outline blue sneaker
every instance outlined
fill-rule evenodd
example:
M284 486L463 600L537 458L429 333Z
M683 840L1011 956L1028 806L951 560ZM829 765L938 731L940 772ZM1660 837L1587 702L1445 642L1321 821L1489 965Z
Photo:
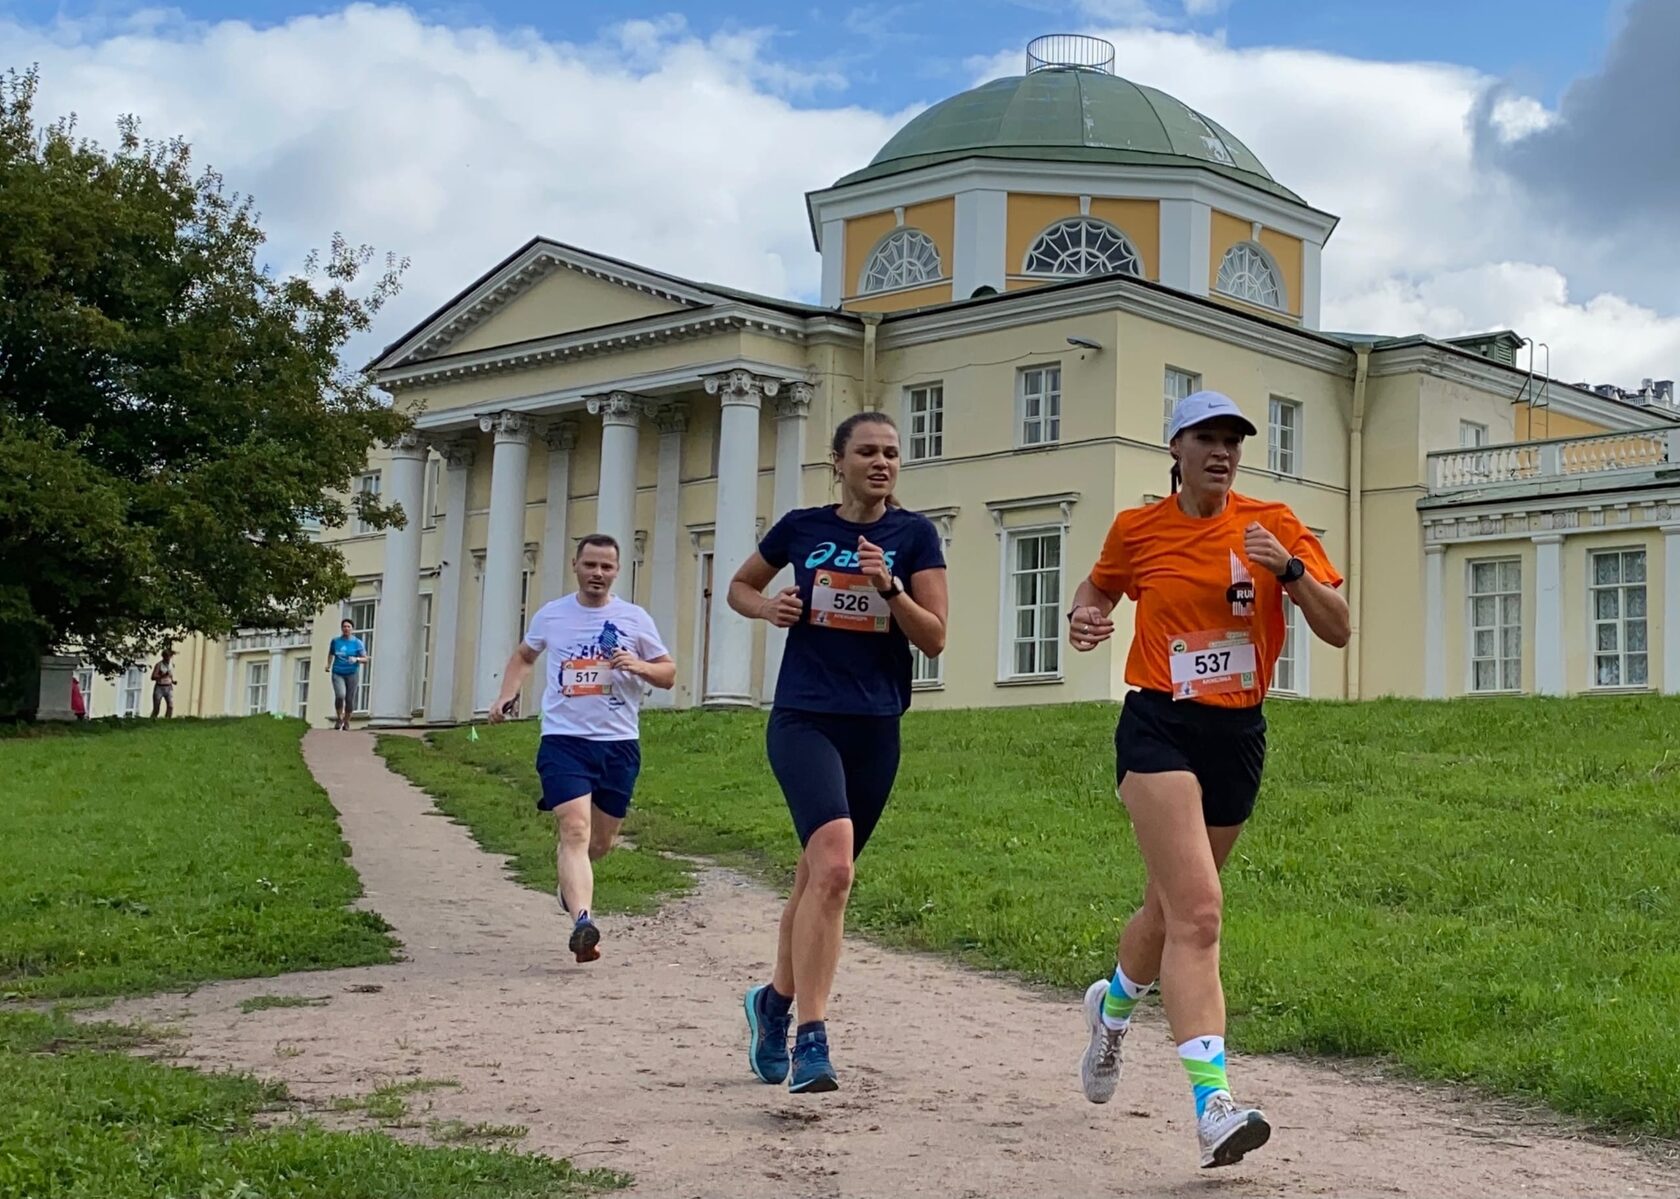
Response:
M765 1083L779 1083L788 1077L790 1061L787 1044L791 1013L778 1017L769 1013L764 1003L764 994L769 988L767 984L750 988L744 996L744 1008L750 1036L749 1045L749 1061L753 1074Z
M789 1091L796 1094L830 1092L838 1089L837 1076L831 1064L826 1036L819 1033L802 1035L796 1042L792 1056L792 1071L789 1083Z

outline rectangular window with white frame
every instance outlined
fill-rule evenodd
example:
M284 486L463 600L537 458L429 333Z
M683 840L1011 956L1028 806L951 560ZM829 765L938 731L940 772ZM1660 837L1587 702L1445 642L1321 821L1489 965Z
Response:
M422 529L431 529L437 526L439 511L442 458L433 457L428 460L426 467L422 506L423 514Z
M131 666L124 672L123 681L121 715L126 716L135 716L139 715L144 680L146 676L144 668L139 666Z
M1285 638L1274 669L1270 690L1278 693L1305 698L1308 694L1308 652L1311 642L1311 634L1302 611L1286 594L1282 599L1284 619Z
M943 384L936 382L907 388L905 394L905 421L907 430L906 461L913 462L937 460L943 456Z
M1164 381L1163 439L1170 430L1174 412L1179 401L1201 388L1201 378L1199 374L1169 366L1165 368Z
M1486 424L1465 420L1460 420L1460 448L1475 448L1487 445L1489 440L1489 430Z
M1056 677L1060 672L1063 531L1062 527L1009 530L1005 534L1004 657L1002 674L1005 679Z
M1519 559L1474 560L1469 563L1469 690L1474 693L1520 691L1522 686L1522 564Z
M381 494L381 471L372 471L362 474L359 478L356 489L358 493L364 493L376 498ZM376 531L375 527L370 523L357 516L355 520L355 529L357 534L369 534Z
M1268 434L1268 468L1278 474L1294 476L1299 474L1300 455L1299 451L1301 428L1301 407L1298 402L1274 396L1269 401Z
M421 592L418 596L417 625L417 643L414 650L412 678L413 692L411 699L411 710L419 713L424 707L429 686L433 597L432 592Z
M1022 447L1056 444L1060 438L1061 370L1059 364L1021 369L1017 376L1018 443Z
M912 671L911 679L913 688L920 689L937 689L943 687L943 656L929 657L916 647L911 645Z
M1593 680L1594 687L1645 687L1649 686L1646 550L1640 549L1593 552L1590 556Z
M87 716L92 719L93 713L93 688L96 675L94 669L88 665L77 669L75 676L79 684L84 703L84 709Z
M268 711L269 664L267 660L251 660L246 667L246 715L255 716L260 715Z
M371 692L371 676L377 606L377 599L351 600L346 608L345 615L353 623L352 635L362 641L368 661L360 665L356 693L353 704L353 713L365 714L369 711Z
M295 663L294 696L295 715L300 719L308 720L308 701L309 700L311 659L307 657L297 658Z

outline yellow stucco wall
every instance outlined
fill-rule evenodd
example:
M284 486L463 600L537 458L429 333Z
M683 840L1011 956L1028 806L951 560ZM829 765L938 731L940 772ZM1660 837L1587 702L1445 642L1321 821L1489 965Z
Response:
M447 353L461 353L679 311L685 306L617 284L561 269L546 276L448 348Z
M1274 260L1282 277L1286 302L1285 311L1294 316L1301 315L1303 255L1302 243L1299 239L1263 226L1259 240L1261 246ZM1229 302L1229 297L1219 296L1215 287L1220 267L1226 253L1236 244L1253 240L1253 222L1219 210L1211 213L1208 291L1217 298Z
M1142 260L1143 277L1158 281L1160 277L1160 203L1154 200L1092 198L1090 215L1114 225L1125 233Z
M1544 406L1532 409L1525 403L1519 403L1511 406L1513 432L1510 440L1525 441L1570 437L1593 436L1612 431L1606 427Z
M850 311L894 312L950 302L953 297L951 283L942 283L918 288L879 293L848 299L842 302L842 307Z
M898 302L904 292L882 297L858 297L859 282L868 259L882 239L899 226L895 210L888 210L846 220L843 290L849 299L846 306L875 311L892 311L938 301L923 299L910 303ZM953 274L955 201L951 196L905 207L903 227L918 229L929 236L939 253L943 277L949 278ZM946 284L944 299L948 302L950 289Z

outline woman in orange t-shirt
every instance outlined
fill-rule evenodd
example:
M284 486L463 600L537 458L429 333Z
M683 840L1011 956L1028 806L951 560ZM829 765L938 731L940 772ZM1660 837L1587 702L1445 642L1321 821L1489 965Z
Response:
M1080 1071L1087 1099L1107 1103L1119 1080L1121 1046L1134 1006L1160 978L1168 1020L1194 1091L1202 1166L1230 1165L1266 1142L1271 1130L1262 1112L1237 1107L1228 1090L1224 1057L1225 1007L1218 966L1222 900L1219 871L1254 807L1263 769L1266 730L1262 707L1285 636L1284 595L1298 605L1315 635L1336 647L1346 646L1350 630L1348 605L1337 589L1343 581L1314 537L1286 505L1252 499L1232 491L1245 440L1258 432L1229 397L1203 390L1178 402L1167 438L1174 458L1174 494L1155 504L1117 514L1095 567L1077 589L1068 618L1072 648L1087 652L1113 635L1110 613L1122 596L1136 602L1135 631L1126 666L1127 694L1116 732L1116 787L1131 819L1147 874L1146 896L1120 936L1115 974L1089 987L1084 1006L1092 1035Z

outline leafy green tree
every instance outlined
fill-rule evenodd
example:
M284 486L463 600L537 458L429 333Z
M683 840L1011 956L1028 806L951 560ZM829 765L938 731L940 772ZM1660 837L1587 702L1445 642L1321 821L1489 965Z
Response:
M338 527L355 515L377 527L403 523L403 515L366 496L345 500L371 446L406 430L410 420L384 403L366 374L344 367L340 352L395 292L404 261L369 270L373 252L338 239L294 276L276 277L260 261L265 240L250 198L227 191L215 171L195 171L186 142L143 140L133 117L120 120L115 151L77 135L73 116L40 127L33 116L38 77L34 70L0 76L0 635L14 663L70 645L105 670L153 655L160 642L194 632L220 637L238 627L292 627L351 592L341 553L313 537L310 526Z

